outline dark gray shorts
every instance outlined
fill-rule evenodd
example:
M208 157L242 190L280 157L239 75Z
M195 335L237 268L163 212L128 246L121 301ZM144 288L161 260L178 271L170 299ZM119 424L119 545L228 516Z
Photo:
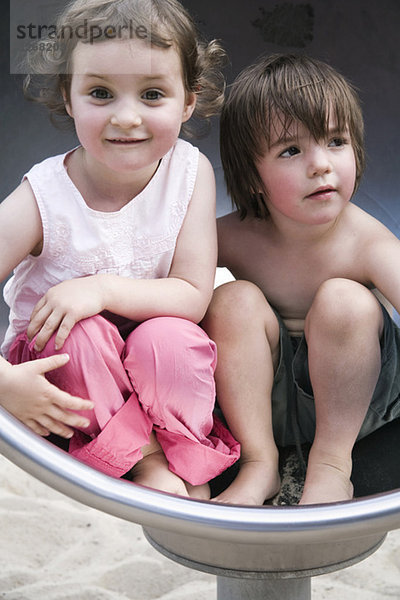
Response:
M313 441L315 429L315 411L313 394L308 369L308 353L307 344L304 336L298 339L291 338L281 318L277 315L280 326L280 359L277 371L275 375L272 393L272 408L274 435L277 444L281 446L291 445ZM368 411L359 434L358 440L396 418L400 417L400 330L393 321L383 306L384 327L381 342L381 369L379 377Z

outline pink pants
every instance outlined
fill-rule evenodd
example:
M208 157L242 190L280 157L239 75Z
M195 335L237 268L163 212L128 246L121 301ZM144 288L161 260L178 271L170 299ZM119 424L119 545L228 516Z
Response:
M92 412L83 411L84 416L90 418L90 426L82 431L76 430L69 447L69 452L83 462L111 476L120 477L132 468L142 457L141 448L149 442L150 433L153 429L168 461L170 470L193 485L205 483L225 470L239 458L240 448L230 433L213 414L215 398L214 372L216 361L215 345L200 327L185 319L166 317L151 319L137 326L124 341L115 325L98 315L76 323L61 351L70 354L70 361L64 366L47 374L47 378L58 387L74 395L92 400L95 406ZM53 335L42 352L36 352L25 333L18 336L10 349L9 360L15 364L55 354Z

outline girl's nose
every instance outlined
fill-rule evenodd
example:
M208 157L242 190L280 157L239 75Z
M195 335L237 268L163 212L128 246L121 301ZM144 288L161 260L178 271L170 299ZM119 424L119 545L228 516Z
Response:
M115 107L115 111L111 118L111 123L113 126L117 126L123 129L127 129L137 127L141 125L142 121L141 115L136 106L134 102L126 102L122 104L122 103Z

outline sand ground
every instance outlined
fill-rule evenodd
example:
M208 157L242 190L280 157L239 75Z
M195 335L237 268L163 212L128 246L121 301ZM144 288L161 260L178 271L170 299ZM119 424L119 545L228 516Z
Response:
M214 576L192 570L175 563L161 555L148 544L139 525L129 523L80 504L51 489L24 472L4 458L0 456L0 541L0 598L7 600L212 600L216 598L216 581ZM335 573L312 578L313 600L386 600L400 599L400 530L389 534L382 547L373 555L361 563Z

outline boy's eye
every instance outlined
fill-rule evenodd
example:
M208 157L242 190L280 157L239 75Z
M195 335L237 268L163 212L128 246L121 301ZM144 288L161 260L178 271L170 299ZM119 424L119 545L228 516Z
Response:
M346 139L342 137L336 137L331 140L330 141L328 145L332 147L339 147L344 145L348 143Z
M291 146L283 151L280 155L282 158L291 157L299 153L300 152L299 148L295 146Z
M103 88L96 88L90 92L90 95L94 98L100 100L104 100L109 99L112 97L109 91Z
M145 91L142 97L146 100L151 101L155 101L160 100L163 96L161 92L157 90L153 89Z

